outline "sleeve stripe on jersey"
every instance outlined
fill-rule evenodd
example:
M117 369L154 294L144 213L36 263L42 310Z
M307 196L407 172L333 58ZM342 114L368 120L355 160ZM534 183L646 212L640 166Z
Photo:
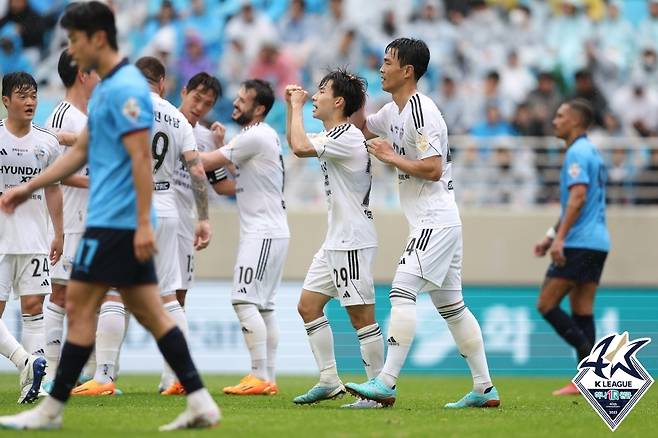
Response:
M52 132L46 129L45 129L33 124L33 127L39 131L49 134L51 136L59 143L59 140L56 135Z
M352 250L348 252L349 278L355 280L359 280L359 270L358 255L357 250Z
M256 271L256 280L262 281L264 275L268 260L271 246L271 239L264 239L263 244L261 250L260 256Z
M57 109L55 114L53 117L51 128L61 129L63 121L64 116L66 112L70 107L70 104L69 104L62 102Z
M350 128L351 125L347 123L340 125L331 129L326 135L331 138L336 139Z
M414 125L416 129L420 129L420 128L424 127L424 119L421 106L419 94L416 94L411 97L412 116L414 121Z

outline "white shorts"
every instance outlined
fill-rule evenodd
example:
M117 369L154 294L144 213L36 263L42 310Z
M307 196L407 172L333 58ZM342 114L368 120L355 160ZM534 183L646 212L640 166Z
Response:
M178 261L181 274L181 285L180 289L187 290L191 289L193 285L194 275L194 254L195 256L194 242L193 238L190 238L179 233L177 237L178 243Z
M433 229L415 229L408 238L406 248L403 253L396 272L403 272L418 276L435 284L439 289L452 290L462 290L461 272L463 252L462 237L462 226Z
M78 245L84 233L70 233L64 235L64 243L62 256L52 269L52 273L51 277L53 283L62 284L66 285L69 280Z
M372 268L377 249L376 247L351 250L326 250L322 248L315 254L306 276L303 287L306 290L320 293L338 299L342 307L375 303L375 295Z
M249 303L256 304L262 310L274 310L276 291L280 285L288 248L289 238L257 239L249 238L240 240L238 253L234 270L232 295L231 299L232 303Z
M160 292L161 297L172 294L181 287L181 274L179 265L178 250L178 218L158 217L158 225L155 232L156 243L158 250L154 259Z
M50 263L46 254L0 254L0 301L8 301L13 292L14 298L30 295L45 295L51 293L50 267Z

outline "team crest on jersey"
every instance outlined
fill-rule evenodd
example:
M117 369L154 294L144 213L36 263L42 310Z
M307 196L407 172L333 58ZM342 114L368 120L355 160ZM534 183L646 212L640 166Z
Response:
M568 172L571 177L572 178L576 178L580 175L581 169L581 168L578 163L574 163L569 167Z
M578 367L580 371L572 381L591 405L612 431L616 429L648 390L654 381L636 357L637 352L650 342L651 338L641 338L629 341L628 331L621 334L613 333L600 340L593 348L589 356L581 361Z
M417 129L416 145L417 149L421 152L426 152L429 148L429 142L427 138L424 133L422 133L421 129Z
M34 150L34 154L38 161L43 161L46 157L46 153L45 149L41 148L35 148Z
M124 104L122 111L125 116L130 119L136 121L140 114L141 110L137 101L134 97L129 97Z

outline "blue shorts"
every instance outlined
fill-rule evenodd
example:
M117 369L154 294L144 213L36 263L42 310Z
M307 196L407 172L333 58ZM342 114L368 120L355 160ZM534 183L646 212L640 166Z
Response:
M599 283L608 252L581 248L564 248L564 254L566 261L565 266L559 267L551 263L546 274L547 278L562 278L576 281L578 283L585 283L592 282Z
M88 283L105 284L116 288L136 285L157 284L157 277L153 259L143 263L136 260L133 243L135 231L133 230L102 228L88 228L79 243L73 265L71 280Z

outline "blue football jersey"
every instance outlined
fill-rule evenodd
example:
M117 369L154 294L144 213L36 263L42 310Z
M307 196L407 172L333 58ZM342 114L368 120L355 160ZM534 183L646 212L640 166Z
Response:
M604 162L597 149L586 136L581 136L568 148L561 171L560 188L561 195L560 197L562 212L560 217L564 216L569 196L570 187L577 184L587 184L587 191L585 203L576 222L569 231L565 240L565 247L574 248L582 248L603 251L609 251L610 242L606 219L606 192L607 170Z
M87 226L122 229L137 229L137 218L136 194L132 174L131 159L123 143L123 136L139 130L151 129L153 121L153 112L149 86L138 69L124 60L117 66L95 87L88 105L88 129L89 133L88 156L88 164L90 179ZM155 213L151 207L152 222L155 223Z

